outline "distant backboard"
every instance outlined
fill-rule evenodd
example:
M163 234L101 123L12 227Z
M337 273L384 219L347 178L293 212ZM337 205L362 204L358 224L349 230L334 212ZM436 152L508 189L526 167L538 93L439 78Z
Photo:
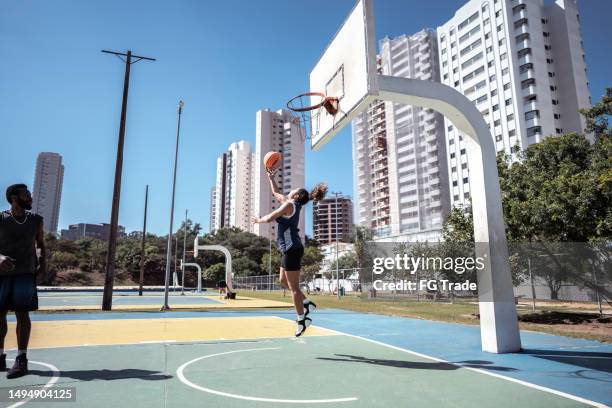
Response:
M378 95L376 59L376 43L372 0L359 0L339 30L329 44L310 73L310 92L321 92L339 99L339 110L336 115L331 115L323 109L316 109L311 111L311 141L313 150L317 150L328 141L339 131L350 122L353 117L362 110Z

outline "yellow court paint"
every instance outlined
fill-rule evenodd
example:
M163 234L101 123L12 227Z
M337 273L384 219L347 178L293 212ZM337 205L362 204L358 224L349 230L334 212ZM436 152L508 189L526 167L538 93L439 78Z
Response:
M89 345L137 344L142 342L187 341L201 341L288 337L293 335L295 326L292 321L269 316L270 317L220 317L149 319L93 320L74 320L33 322L30 343L30 348L38 348ZM16 348L15 323L9 323L9 333L6 338L5 349ZM305 335L334 335L335 333L322 328L311 326Z

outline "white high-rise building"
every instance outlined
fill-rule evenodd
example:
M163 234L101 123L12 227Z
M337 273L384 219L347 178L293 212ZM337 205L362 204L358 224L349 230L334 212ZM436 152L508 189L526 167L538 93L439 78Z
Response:
M210 209L209 228L209 232L214 232L217 215L216 204L216 186L211 188L210 195Z
M514 153L550 135L584 131L585 123L578 110L591 105L582 44L578 8L575 0L558 0L544 4L543 0L471 0L461 7L450 20L437 29L438 35L441 82L453 87L471 99L483 115L490 128L498 152ZM444 120L448 147L449 177L452 204L465 204L470 195L468 167L463 136L459 134L450 121Z
M256 150L254 164L254 190L253 213L257 216L262 216L278 208L279 204L273 197L266 172L263 165L263 158L268 151L277 151L281 153L283 161L282 166L276 174L276 183L283 194L287 195L292 189L305 187L304 148L304 131L300 124L299 118L293 115L290 111L282 109L275 112L265 109L257 112L256 117ZM271 239L276 239L276 222L267 224L255 224L253 232L259 236ZM305 210L300 219L300 234L304 240Z
M34 212L42 216L44 220L44 231L50 233L57 234L62 190L63 185L64 167L62 163L62 157L56 153L44 152L39 154L36 164L35 179L33 189L33 203L32 208Z
M217 158L216 186L211 194L211 231L226 227L236 227L246 231L252 231L251 219L252 215L252 170L253 156L251 145L245 141L240 141L231 144L226 152Z
M442 224L450 209L443 118L440 114L430 109L390 102L376 101L352 122L355 190L358 224L372 228L378 239L414 241L438 241L441 237ZM413 35L382 39L380 43L380 54L378 60L379 74L433 81L439 81L438 58L436 34L433 30L423 30Z

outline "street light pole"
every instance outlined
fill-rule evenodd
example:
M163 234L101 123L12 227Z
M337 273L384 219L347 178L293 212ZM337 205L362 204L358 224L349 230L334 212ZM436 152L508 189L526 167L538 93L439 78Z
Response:
M176 180L178 156L180 135L180 129L182 110L185 103L181 100L178 105L178 114L176 138L175 156L174 163L173 181L170 216L170 223L167 244L167 258L165 274L164 304L161 309L163 311L171 309L168 304L169 288L169 282L171 269L172 255L172 242L173 220L175 201Z
M110 226L107 255L106 260L106 269L102 307L103 310L112 310L112 299L115 269L115 261L118 225L123 157L125 133L127 106L129 88L130 70L131 65L141 60L155 61L155 59L133 55L129 49L126 54L112 51L102 50L103 53L113 54L125 62L125 70L119 133L114 182Z
M339 254L338 231L338 196L342 194L341 192L334 192L332 193L335 197L335 235L334 233L336 246L336 267L337 289L337 297L340 301L341 297L340 290L339 267Z
M182 263L181 268L182 276L181 291L181 295L184 295L185 275L185 263L186 257L185 259L186 253L186 241L187 225L188 213L188 209L186 209L185 214L184 231L183 248Z
M143 228L141 244L141 258L140 265L139 288L139 296L142 296L143 292L144 273L145 265L145 248L146 236L147 218L148 196L148 192L149 186L146 184L145 197L144 213Z

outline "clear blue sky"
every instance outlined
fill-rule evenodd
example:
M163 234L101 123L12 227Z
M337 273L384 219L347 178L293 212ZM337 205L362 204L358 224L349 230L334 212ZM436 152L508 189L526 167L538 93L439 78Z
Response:
M0 0L0 138L1 142L0 189L17 182L32 184L36 157L40 151L59 152L64 158L65 174L59 227L78 222L100 223L109 221L124 65L117 58L100 53L101 49L127 51L154 58L158 61L133 64L128 111L120 221L129 231L141 229L144 186L150 184L150 232L167 234L177 101L185 100L177 191L176 218L181 220L187 207L191 218L208 228L210 189L215 179L215 158L235 140L255 141L255 112L263 108L280 109L290 97L308 88L308 72L353 5L353 0L324 0L292 1L282 0L166 1ZM426 27L435 27L450 18L463 1L375 0L377 38L412 33ZM581 0L581 20L593 100L598 100L610 83L611 0ZM352 167L350 129L345 130L319 153L306 152L306 185L325 179L333 190L352 194ZM311 231L311 212L307 210L307 234Z

